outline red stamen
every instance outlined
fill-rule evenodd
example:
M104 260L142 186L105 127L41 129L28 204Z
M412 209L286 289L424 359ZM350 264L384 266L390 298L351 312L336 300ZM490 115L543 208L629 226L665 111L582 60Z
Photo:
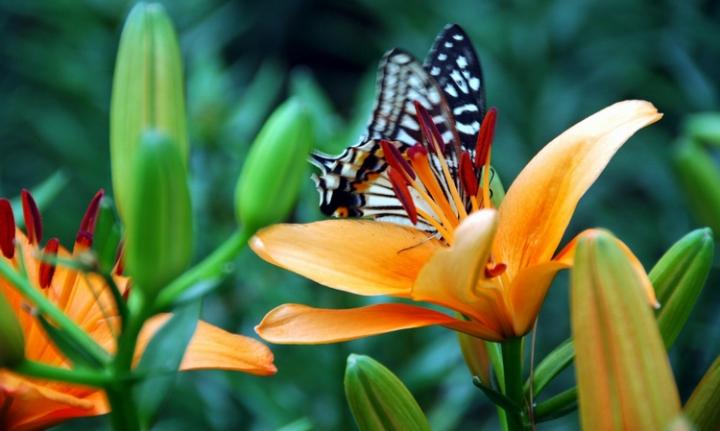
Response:
M415 144L407 150L407 154L409 158L413 160L419 155L423 156L427 156L428 152L426 148L420 144Z
M93 235L97 218L99 211L99 206L104 194L104 190L100 189L93 197L83 217L77 234L75 243L88 248L92 245Z
M411 195L407 187L409 185L403 175L393 168L391 166L388 170L388 176L396 196L402 205L411 221L415 225L417 222L417 210L415 206Z
M404 158L400 152L395 145L386 140L381 140L380 142L385 158L389 165L391 167L398 171L404 171L411 177L409 178L415 179L415 174L411 167Z
M460 160L459 171L460 179L467 195L474 196L477 194L478 188L477 180L475 170L469 154L467 151L462 151Z
M508 266L504 263L487 263L485 270L485 278L493 278L502 275L506 270Z
M115 269L114 273L117 275L123 275L124 267L124 243L121 242L118 247L115 263Z
M13 258L15 250L15 246L14 242L15 238L15 222L11 204L8 200L3 198L4 199L0 199L0 249L5 257L9 259Z
M50 286L56 269L55 265L42 259L39 266L39 281L41 288L45 289ZM43 252L43 259L56 256L59 246L59 240L56 238L51 238L44 247Z
M479 170L487 163L494 135L497 113L496 108L490 108L484 117L478 136L476 144L475 165Z
M431 116L427 110L417 101L414 101L414 105L416 110L416 116L421 127L422 135L430 150L434 152L438 152L444 154L445 148L445 144L437 127L433 121Z
M25 226L29 242L32 244L38 244L42 239L42 223L40 213L36 204L30 192L26 189L21 189L21 197Z

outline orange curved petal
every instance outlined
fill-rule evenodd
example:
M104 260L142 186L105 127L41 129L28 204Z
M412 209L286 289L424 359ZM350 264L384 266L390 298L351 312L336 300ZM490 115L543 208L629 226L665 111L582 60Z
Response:
M547 292L557 272L568 267L565 262L551 261L535 265L528 268L521 269L518 274L512 281L508 291L509 293L508 298L510 313L513 317L513 330L516 335L523 335L530 330L539 312Z
M550 260L560 241L579 200L600 174L616 151L639 129L660 120L661 116L650 102L634 100L617 103L596 113L570 128L544 147L526 166L511 185L500 207L500 220L494 249L495 257L508 265L507 272L512 279L520 269Z
M496 297L491 294L495 286L492 282L485 280L484 272L490 253L493 239L498 223L496 210L487 209L475 212L464 219L455 232L456 242L451 246L436 252L422 269L414 285L411 296L414 300L430 302L448 307L465 315L481 320L493 319Z
M660 305L656 298L655 291L647 273L642 264L632 251L623 241L611 234L609 236L613 239L626 256L639 280L646 296L649 304L655 308L659 308ZM574 264L574 259L576 247L579 239L587 237L593 238L604 231L602 229L592 228L583 231L572 239L553 260L563 263L567 268Z
M108 410L107 404L99 391L93 391L89 397L76 397L63 391L51 389L41 384L37 384L6 371L0 371L0 406L8 406L0 420L0 425L5 429L15 431L26 431L43 429L49 427L69 418L105 414Z
M270 311L255 329L262 338L270 342L282 344L320 344L340 342L401 330L436 325L441 325L487 339L501 339L497 333L474 322L462 321L436 311L408 304L381 304L349 309L321 309L298 304L284 304Z
M273 363L274 357L269 348L257 340L244 336L231 333L200 320L184 355L180 368L181 370L216 369L239 371L257 375L270 375L275 374L277 370ZM135 359L138 360L152 337L172 315L163 314L152 318L147 322L140 334Z
M250 246L262 258L271 263L297 273L326 286L361 295L382 295L407 296L420 269L435 251L443 246L439 241L429 238L428 234L417 229L380 222L361 220L329 220L299 225L277 225L261 230L251 239Z

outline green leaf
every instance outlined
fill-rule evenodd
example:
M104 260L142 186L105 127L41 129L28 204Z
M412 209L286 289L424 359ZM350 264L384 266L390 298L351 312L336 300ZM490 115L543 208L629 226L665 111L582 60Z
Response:
M720 429L720 355L715 360L694 390L684 407L684 413L697 428L698 431L715 431Z
M412 395L402 382L388 369L378 362L368 356L352 354L348 356L344 382L347 400L357 424L361 431L405 430L429 430L430 426L424 414Z
M534 409L534 414L533 418L536 423L552 420L563 416L573 411L577 408L577 387L573 387L562 392L554 396L549 399L538 404Z
M136 398L140 417L144 424L150 425L159 407L172 386L188 345L196 329L201 308L201 302L199 301L179 309L157 332L150 341L135 371L143 380L136 388Z
M52 202L67 184L68 178L64 171L57 171L42 182L31 189L33 197L40 210L44 209ZM22 214L22 206L20 198L13 198L11 202L14 214ZM18 217L15 224L19 227L24 227L24 221L22 217Z
M473 384L477 387L482 390L485 395L495 404L501 407L506 411L517 412L521 412L521 407L515 402L501 393L486 385L477 377L473 377Z
M546 356L534 370L532 384L533 395L536 396L561 372L567 368L572 362L575 356L575 349L572 340L568 339L562 343ZM530 378L525 383L524 391L527 395L530 390Z
M47 336L51 339L53 343L72 364L76 366L83 366L94 369L101 369L104 364L91 354L85 350L82 346L75 342L73 338L64 331L51 323L40 313L36 317Z

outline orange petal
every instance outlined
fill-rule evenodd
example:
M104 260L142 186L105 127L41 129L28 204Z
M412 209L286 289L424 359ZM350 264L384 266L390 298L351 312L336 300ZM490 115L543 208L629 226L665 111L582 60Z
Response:
M0 406L7 406L7 410L4 410L0 422L4 429L16 431L25 431L43 429L54 425L69 418L99 415L109 411L100 391L88 391L89 395L85 397L77 397L69 394L70 390L57 390L35 383L6 371L0 371Z
M494 250L496 259L508 264L507 272L511 279L520 269L550 260L560 241L579 200L600 174L616 151L639 129L657 121L662 117L651 103L643 101L624 101L603 109L570 128L547 145L528 163L512 184L500 207L500 221Z
M301 225L277 225L261 230L251 239L250 246L262 258L271 263L297 273L326 286L361 295L382 295L407 296L420 269L435 251L442 246L439 241L429 238L428 234L419 230L388 223L362 220L329 220Z
M492 314L494 295L487 295L487 288L494 289L494 283L485 280L484 271L489 257L493 239L498 223L496 210L484 209L473 213L462 221L455 233L456 240L454 244L435 253L421 271L412 290L412 299L419 301L426 301L445 306L468 316L483 320L488 318L488 312Z
M613 235L609 235L615 242L627 257L633 269L639 280L643 290L647 298L649 304L655 308L659 308L660 305L656 298L655 291L645 269L642 264L627 245L619 239ZM586 237L595 238L598 234L602 234L602 229L593 228L585 230L572 239L554 259L555 261L560 262L567 267L573 267L576 247L579 240Z
M284 304L270 311L256 328L256 332L265 340L281 344L321 344L339 342L406 329L437 325L441 325L483 338L496 340L500 338L498 334L474 322L462 321L436 311L407 304L379 304L356 308L336 310L315 308L298 304Z
M239 371L257 375L273 375L277 370L273 363L273 355L269 348L257 340L228 332L203 321L199 321L195 332L187 348L180 367L181 370L216 369ZM152 337L172 315L163 314L153 318L146 323L139 337L136 358L138 360Z
M528 332L532 326L539 312L547 292L557 272L568 267L565 262L551 261L525 268L520 270L517 276L513 279L509 289L508 299L509 303L510 313L513 317L513 330L516 335L522 335Z

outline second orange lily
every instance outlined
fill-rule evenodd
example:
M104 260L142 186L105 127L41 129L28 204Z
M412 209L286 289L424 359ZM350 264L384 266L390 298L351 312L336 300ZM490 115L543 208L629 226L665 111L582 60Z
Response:
M337 342L409 328L440 325L488 340L498 341L524 335L532 327L548 289L558 271L572 265L575 239L557 255L557 249L579 200L598 177L616 151L638 130L659 120L662 116L651 103L643 101L624 101L605 108L570 128L552 141L533 158L513 182L499 208L490 208L487 179L468 213L456 209L457 223L445 223L437 202L428 202L423 208L435 209L439 238L421 229L372 220L330 220L301 225L283 224L261 230L251 241L251 247L263 259L329 287L361 295L383 295L436 304L461 314L463 319L425 307L404 303L389 303L342 310L320 309L298 304L284 304L270 311L255 329L262 338L274 343L309 344ZM406 175L407 184L421 194L432 186ZM654 302L652 289L641 265L633 256L637 271L642 274L648 296ZM403 154L419 175L418 159L411 154ZM396 160L394 177L407 165ZM426 201L435 199L426 193Z

